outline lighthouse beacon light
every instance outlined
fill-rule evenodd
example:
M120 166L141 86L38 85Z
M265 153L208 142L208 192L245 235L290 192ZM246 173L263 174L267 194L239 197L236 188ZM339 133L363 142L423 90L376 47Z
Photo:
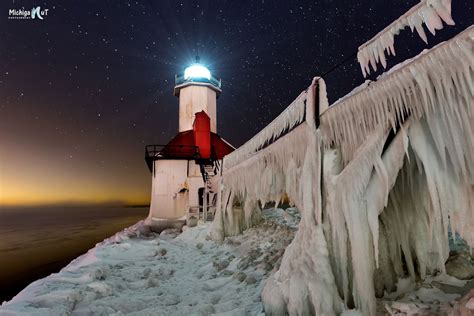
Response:
M211 79L211 74L209 70L206 67L199 64L195 64L186 68L184 72L184 78L185 80L193 78L205 78L209 80Z

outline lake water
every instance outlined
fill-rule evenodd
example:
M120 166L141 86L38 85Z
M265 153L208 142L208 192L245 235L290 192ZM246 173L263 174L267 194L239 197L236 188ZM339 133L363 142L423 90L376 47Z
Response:
M148 213L148 207L133 208L129 207L84 207L0 208L0 303L11 298L33 281L58 271L72 260L85 252L104 239L146 217Z

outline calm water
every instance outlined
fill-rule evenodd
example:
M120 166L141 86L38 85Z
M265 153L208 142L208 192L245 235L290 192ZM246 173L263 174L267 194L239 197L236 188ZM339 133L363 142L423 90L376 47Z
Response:
M64 207L20 208L0 208L0 303L10 299L31 282L58 271L79 255L85 252L104 239L146 217L149 208L135 208L95 206L96 207Z

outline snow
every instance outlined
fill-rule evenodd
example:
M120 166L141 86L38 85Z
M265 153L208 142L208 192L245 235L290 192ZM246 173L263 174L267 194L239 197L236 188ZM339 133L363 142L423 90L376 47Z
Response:
M413 33L415 28L417 32L424 42L427 43L427 38L423 26L423 22L426 26L431 34L435 35L436 30L441 30L443 27L443 22L449 25L456 25L451 16L451 0L423 0L413 7L398 19L392 23L370 40L359 47L357 58L360 64L364 77L370 73L370 65L375 72L377 69L377 63L381 63L384 68L386 68L386 59L385 52L389 55L395 55L394 40L395 35L397 35L408 26Z
M245 234L232 239L228 238L225 243L219 244L207 239L208 224L186 229L182 234L176 236L176 232L170 231L159 235L148 231L142 222L122 231L98 244L87 253L72 262L58 273L32 283L9 302L5 302L0 308L0 315L88 315L92 314L139 315L188 315L192 314L247 315L259 315L262 311L260 295L264 283L269 274L278 267L284 250L293 237L294 229L276 224L283 222L285 210L281 210L278 214L273 214L271 220L249 230Z
M262 210L262 214L266 219L268 221L274 222L282 226L287 226L291 228L297 229L299 223L301 219L301 215L297 209L293 207L290 207L286 209L278 208L270 208Z
M474 286L474 280L468 286L460 280L447 276L440 275L436 277L431 277L422 282L415 285L408 279L400 279L397 284L397 291L389 294L378 300L378 309L387 311L389 315L469 315L469 313L455 313L461 309L469 309L469 299L474 293L470 294L468 290ZM443 291L443 285L434 280L440 281L445 280L452 286L447 290Z
M328 269L327 255L322 229L303 231L316 233L312 242L295 243L291 247L287 247L294 237L299 220L298 210L294 208L272 208L262 210L264 221L240 235L228 238L221 244L207 240L208 224L186 229L182 234L176 235L177 231L169 230L159 235L151 232L141 222L98 244L87 253L72 262L60 272L31 284L10 301L0 306L0 315L68 315L112 314L149 315L165 314L180 315L263 315L262 298L267 303L273 299L277 302L282 302L283 291L268 285L285 278L278 270L281 265L295 265L313 271L312 266L287 258L282 263L282 255L285 250L293 254L304 252L312 256L320 272ZM409 278L399 279L396 291L377 300L377 311L391 311L394 315L403 312L410 315L417 313L429 315L441 310L447 313L456 308L469 308L471 294L464 294L474 286L474 281L461 280L445 275L429 277L421 284L413 284ZM320 282L332 282L329 274L310 274L296 278L292 275L289 292L293 293L289 307L290 312L305 305L293 300L309 295L316 295L323 305L333 299L328 291L314 286L307 288L303 277L309 277ZM346 309L340 304L342 315L366 315L362 311L355 309ZM265 313L271 314L272 308L266 308ZM323 314L333 314L331 310L325 310ZM303 315L312 310L300 310ZM299 261L305 257L295 256ZM286 304L280 307L286 310ZM459 300L464 295L464 302Z

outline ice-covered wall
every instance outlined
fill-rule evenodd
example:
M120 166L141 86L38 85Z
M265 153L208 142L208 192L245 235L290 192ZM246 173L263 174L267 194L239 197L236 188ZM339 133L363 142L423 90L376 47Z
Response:
M235 163L224 165L218 211L212 230L215 238L237 234L250 225L259 211L258 202L278 201L285 192L303 215L293 243L286 250L279 270L268 281L261 295L266 313L276 315L330 315L355 307L364 315L376 315L376 297L394 290L398 278L407 276L414 280L435 272L445 273L444 263L448 255L448 228L459 233L470 245L474 247L474 191L474 111L474 28L471 27L454 38L394 68L374 83L366 83L324 111L319 130L315 125L316 100L325 100L325 92L321 84L319 97L314 95L316 80L306 92L306 120L290 132L262 149L271 137L258 135L252 146L244 146ZM271 127L264 135L276 135Z

